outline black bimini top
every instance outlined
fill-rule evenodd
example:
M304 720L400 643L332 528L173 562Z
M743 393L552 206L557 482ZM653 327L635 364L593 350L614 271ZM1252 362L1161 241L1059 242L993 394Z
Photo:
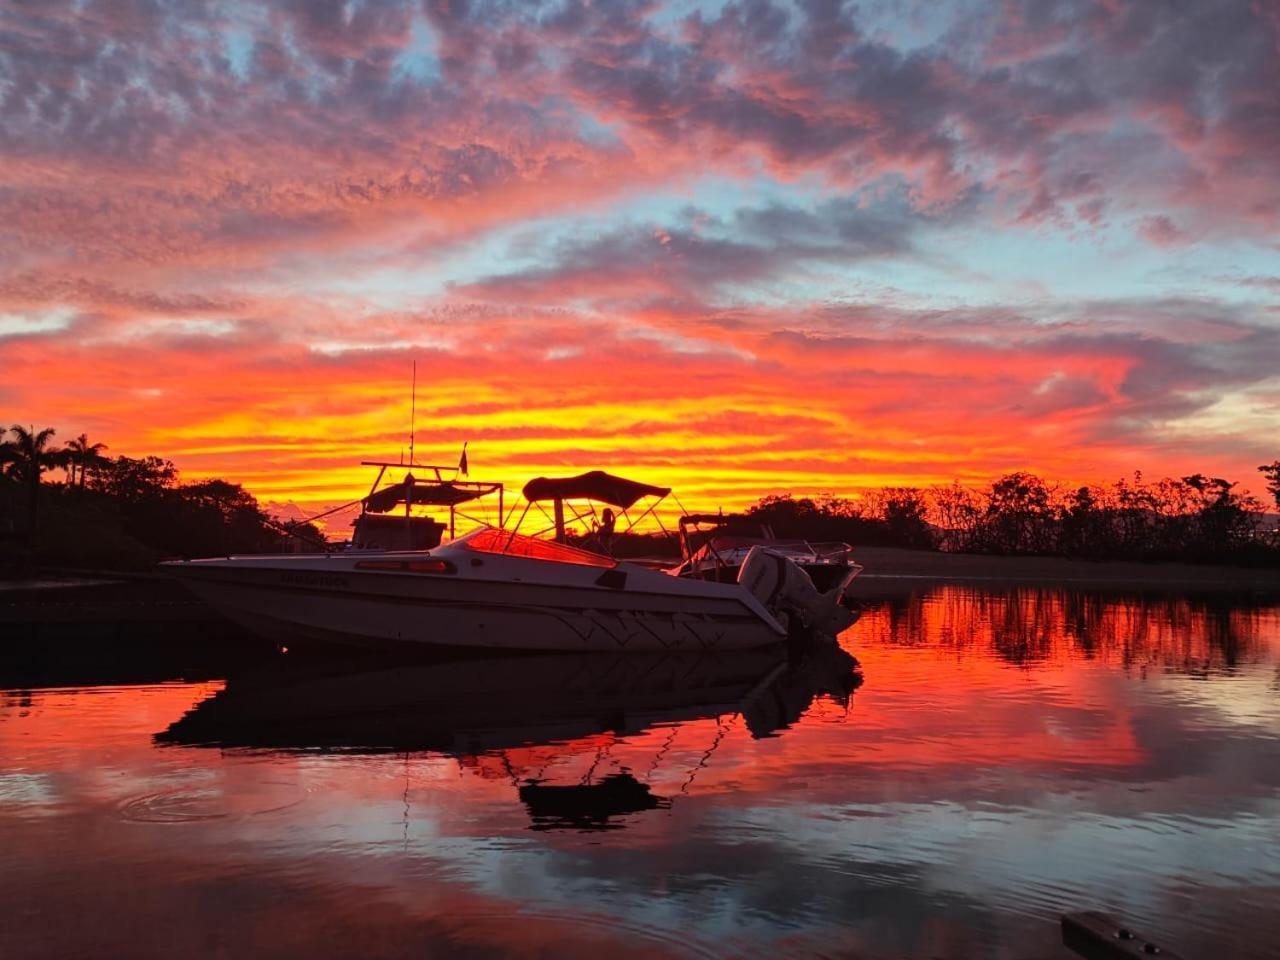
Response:
M626 510L645 496L664 497L671 493L670 489L646 484L612 475L600 470L595 470L574 477L556 478L539 477L529 481L523 488L523 495L529 502L553 500L586 499L608 504Z
M452 506L479 498L496 491L500 484L477 483L462 481L418 481L410 474L403 481L388 486L369 495L364 501L367 510L374 513L386 513L407 502L429 506Z

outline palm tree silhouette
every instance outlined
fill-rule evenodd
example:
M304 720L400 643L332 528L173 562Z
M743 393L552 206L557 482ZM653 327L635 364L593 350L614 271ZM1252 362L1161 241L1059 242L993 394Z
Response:
M4 442L5 456L12 464L10 471L19 481L28 485L31 530L35 530L41 476L45 470L63 466L67 456L64 450L49 448L49 442L57 432L52 428L46 428L38 432L32 427L28 429L16 424L9 428L15 439Z
M13 479L9 466L15 458L11 443L4 439L9 432L7 428L0 428L0 480L8 480Z
M69 470L69 480L72 485L84 486L88 469L100 467L107 459L101 456L101 451L108 449L107 444L101 442L90 444L86 435L83 433L66 444L67 463Z

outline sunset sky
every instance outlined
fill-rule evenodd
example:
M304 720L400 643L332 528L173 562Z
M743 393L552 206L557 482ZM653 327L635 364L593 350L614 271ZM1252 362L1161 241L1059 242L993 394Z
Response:
M189 478L222 475L270 501L327 505L361 493L361 457L397 457L407 445L411 361L418 361L418 454L451 463L466 439L475 476L520 484L533 475L604 468L675 486L689 507L735 506L775 491L850 493L861 486L983 479L1017 468L1076 481L1206 471L1261 489L1255 466L1280 457L1280 11L1272 0L885 2L302 2L41 1L0 6L0 423L32 423L108 442L112 454L169 456Z

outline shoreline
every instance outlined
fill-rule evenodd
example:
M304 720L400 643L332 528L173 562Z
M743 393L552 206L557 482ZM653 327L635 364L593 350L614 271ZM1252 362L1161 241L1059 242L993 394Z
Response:
M884 547L854 548L853 557L865 570L853 581L854 594L867 594L887 586L925 586L941 583L971 584L975 586L1029 586L1201 592L1280 592L1280 567L1240 567L1189 563L1094 560L1036 556L1003 556L933 552Z
M898 547L854 547L853 558L864 568L853 584L919 586L947 583L999 586L1024 585L1094 588L1164 589L1270 591L1280 592L1280 567L1245 567L1174 562L1147 562L1116 560L1093 560L1043 556L1012 556L952 553ZM94 594L124 592L133 600L163 595L168 601L187 597L186 591L172 579L156 571L116 571L97 569L40 567L30 578L0 579L0 603L88 591Z

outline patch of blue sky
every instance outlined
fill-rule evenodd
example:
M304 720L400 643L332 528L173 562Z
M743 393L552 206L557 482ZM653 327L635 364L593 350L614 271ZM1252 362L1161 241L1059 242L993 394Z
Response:
M1098 229L1084 227L1065 229L1056 226L991 228L986 222L924 230L917 241L921 260L943 265L942 271L931 271L954 297L979 302L1001 299L1043 298L1061 301L1166 297L1171 295L1210 296L1239 303L1258 299L1258 290L1226 278L1263 272L1274 254L1244 241L1195 245L1182 248L1157 247L1135 232L1136 223L1114 223ZM910 285L922 291L928 289L920 275Z
M857 6L856 22L863 35L905 52L923 49L934 45L947 38L962 24L981 22L990 15L988 0L916 0L904 3L900 0L865 0Z
M692 15L699 14L705 21L717 18L730 0L670 0L670 2L659 4L648 14L647 20L654 26L660 28L673 28L678 26L683 20Z
M853 9L853 21L862 35L890 45L905 52L929 47L944 39L960 23L977 17L985 0L917 0L905 3L901 0L864 0ZM672 0L656 7L646 18L653 26L677 29L683 20L691 15L699 15L706 21L717 19L728 4L728 0ZM803 5L795 0L774 0L775 5L789 11L789 24L793 27L804 22Z
M582 140L589 144L602 147L616 147L622 143L618 125L606 123L587 112L575 109L573 113L577 124L578 133Z
M436 82L441 78L440 63L438 53L438 37L425 17L419 12L415 12L410 27L409 41L395 59L395 70L401 76L420 83Z
M1280 278L1280 260L1273 245L1237 237L1231 240L1219 239L1204 243L1172 248L1163 251L1159 264L1151 268L1147 276L1150 283L1175 295L1210 296L1225 302L1273 307L1278 303L1275 288L1258 281ZM1280 329L1280 315L1272 310L1270 324Z
M659 189L630 192L619 197L606 209L599 210L587 217L558 218L567 224L617 221L642 222L665 227L682 226L692 210L716 220L728 220L738 210L776 205L809 205L824 195L817 184L783 183L767 177L733 178L707 176L667 185Z
M255 42L252 32L246 28L238 25L230 27L223 31L224 50L231 70L238 80L244 81L248 78L250 65Z
M945 273L935 265L903 257L877 256L853 261L841 261L835 258L798 260L779 273L763 278L719 283L714 291L708 291L708 300L725 307L806 308L814 304L843 302L870 303L890 303L896 307L936 309L960 305L947 284Z

